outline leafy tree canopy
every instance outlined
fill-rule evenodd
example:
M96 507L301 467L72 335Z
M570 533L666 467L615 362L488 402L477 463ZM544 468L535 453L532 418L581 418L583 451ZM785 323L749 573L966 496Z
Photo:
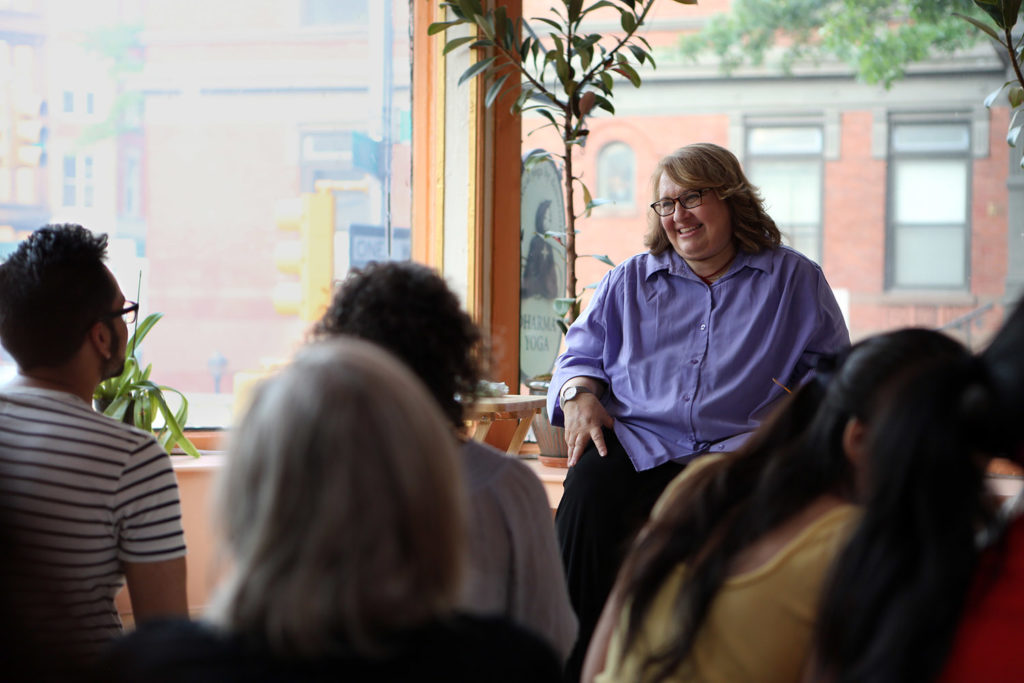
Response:
M976 17L985 16L970 0L734 0L729 12L713 16L702 31L681 38L683 55L692 59L709 52L717 56L726 74L745 64L762 65L772 47L781 47L778 67L788 73L798 61L818 62L825 58L836 58L848 64L863 82L883 84L887 88L904 75L907 65L924 60L938 53L948 53L974 45L982 37L953 12Z

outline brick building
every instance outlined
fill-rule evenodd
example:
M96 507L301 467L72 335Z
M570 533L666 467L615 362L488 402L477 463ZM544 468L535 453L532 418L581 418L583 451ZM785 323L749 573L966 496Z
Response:
M643 70L643 87L616 86L616 116L595 116L587 144L576 163L594 196L616 199L577 224L580 253L606 253L617 262L641 250L650 199L650 174L659 157L690 142L709 141L728 147L739 156L754 183L761 187L770 211L791 244L819 262L846 311L853 338L902 325L945 326L977 346L1001 322L1003 303L1014 299L1021 289L1020 232L1012 230L1010 216L1022 217L1007 188L1019 175L1019 155L1011 155L1005 141L1008 107L984 108L983 98L1008 79L1006 67L990 44L982 42L968 52L909 67L907 76L889 89L861 84L844 64L797 65L790 76L768 66L740 68L726 78L712 62L684 63L674 46L681 32L698 30L712 13L725 10L729 2L718 1L691 6L662 1L654 7L645 33L655 48L658 70ZM579 260L581 282L596 281L607 268L593 259ZM552 145L557 141L545 131L524 139L526 148ZM543 14L544 1L523 3L526 17ZM537 125L527 119L525 131Z

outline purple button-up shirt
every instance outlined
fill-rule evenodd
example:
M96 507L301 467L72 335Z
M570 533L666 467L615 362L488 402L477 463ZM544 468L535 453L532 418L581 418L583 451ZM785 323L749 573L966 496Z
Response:
M547 399L552 425L565 424L558 398L562 386L570 377L589 376L608 384L602 402L614 421L615 432L637 471L653 468L670 460L684 462L701 452L734 450L784 392L772 379L790 387L801 382L819 355L835 353L849 346L849 333L837 303L819 266L794 250L782 247L755 254L739 252L727 274L709 286L699 279L672 249L656 256L645 253L633 257L616 267L601 281L590 304L566 335L566 352L557 360Z

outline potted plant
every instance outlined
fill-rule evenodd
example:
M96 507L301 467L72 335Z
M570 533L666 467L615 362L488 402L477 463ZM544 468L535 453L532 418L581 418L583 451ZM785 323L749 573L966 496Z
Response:
M132 352L127 355L122 373L100 383L94 392L93 399L97 410L110 417L151 432L158 416L162 418L163 424L157 435L158 442L168 452L176 446L193 457L199 457L199 451L184 434L183 429L187 421L188 411L188 401L181 392L166 385L158 385L150 379L152 365L148 364L143 371L136 355L137 346L162 317L163 313L152 313L140 323L126 345ZM172 411L165 397L167 391L177 395L179 402L177 410Z
M649 62L654 67L650 44L637 32L657 0L599 0L585 7L583 0L554 0L547 16L531 19L543 28L540 35L527 20L510 20L504 7L483 10L481 0L462 0L440 3L449 10L453 20L431 24L427 33L434 35L460 25L473 25L478 35L449 38L443 54L461 48L481 50L480 59L462 73L459 84L481 76L487 84L484 102L489 108L503 92L519 91L510 109L516 115L531 111L545 119L538 130L550 126L558 133L562 146L560 154L538 149L527 155L526 164L552 158L562 166L566 230L545 234L564 246L566 265L565 294L554 301L563 333L580 314L581 298L576 275L576 220L590 215L592 209L604 201L595 199L574 169L574 151L585 145L589 131L586 120L597 108L615 114L611 100L617 79L624 78L637 88L642 84L636 68ZM622 33L604 34L584 31L585 20L600 12L618 12ZM613 265L606 255L582 254ZM697 0L672 0L682 4L697 4ZM577 206L577 189L582 195L581 207Z

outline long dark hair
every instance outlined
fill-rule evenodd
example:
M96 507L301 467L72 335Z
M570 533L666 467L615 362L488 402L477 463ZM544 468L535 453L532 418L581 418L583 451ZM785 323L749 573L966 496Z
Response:
M996 504L985 489L984 478L989 455L1018 456L1022 429L1015 422L1024 406L1024 357L1024 309L1019 307L981 357L936 358L910 369L895 381L869 434L868 482L864 517L835 565L821 604L815 658L818 674L831 681L929 681L941 671L963 610L978 559L978 531L993 527Z
M640 635L645 617L669 574L681 563L687 564L686 577L672 609L679 633L663 651L652 653L645 663L645 680L663 680L688 657L734 556L826 493L849 499L854 497L855 474L842 445L844 428L852 417L866 418L880 388L895 371L918 358L961 352L959 343L939 333L920 329L908 329L874 337L859 343L831 367L820 368L818 376L795 391L741 449L694 474L664 506L661 513L645 527L625 565L620 580L625 599L630 601L626 648Z

